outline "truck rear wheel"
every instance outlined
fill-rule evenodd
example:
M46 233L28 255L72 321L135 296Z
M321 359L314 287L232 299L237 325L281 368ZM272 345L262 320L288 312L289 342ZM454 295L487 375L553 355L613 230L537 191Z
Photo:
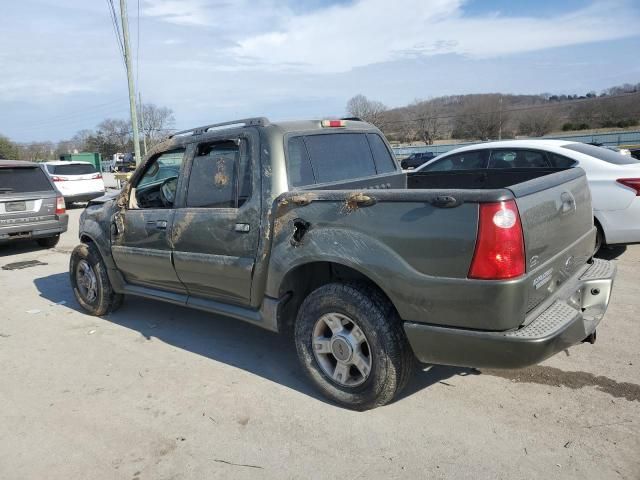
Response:
M71 254L70 265L70 276L72 288L77 301L88 313L97 316L101 316L116 310L122 304L123 295L114 292L106 272L106 267L95 245L83 243L75 247Z
M374 288L361 284L349 284L333 283L318 288L305 299L299 310L295 326L295 339L299 359L306 373L323 394L340 405L357 410L364 410L387 404L402 390L411 375L415 360L398 316L390 302Z

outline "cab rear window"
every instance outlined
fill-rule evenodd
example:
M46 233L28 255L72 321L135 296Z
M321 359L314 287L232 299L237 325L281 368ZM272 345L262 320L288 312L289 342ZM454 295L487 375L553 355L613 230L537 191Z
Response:
M24 167L8 168L0 167L0 194L15 193L22 193L46 191L52 191L53 187L43 170L39 167L36 166L32 167Z
M56 175L85 175L90 174L97 173L96 168L92 165L88 163L83 164L77 163L78 164L58 165L47 165L46 167L49 173Z
M351 133L341 133L337 134L321 134L291 137L288 144L287 166L290 186L297 187L315 184L356 179L396 171L396 166L392 156L381 137L377 134Z

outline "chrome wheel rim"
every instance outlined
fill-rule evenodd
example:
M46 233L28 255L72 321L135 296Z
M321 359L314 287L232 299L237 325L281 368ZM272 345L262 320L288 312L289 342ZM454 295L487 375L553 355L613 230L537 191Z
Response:
M97 297L97 278L91 265L85 260L80 260L76 268L76 282L79 292L83 299L89 302L93 302Z
M368 340L360 327L348 316L338 313L328 313L321 316L315 324L312 335L312 346L315 359L324 373L335 383L341 386L353 387L360 385L366 381L371 373L372 363L372 355Z

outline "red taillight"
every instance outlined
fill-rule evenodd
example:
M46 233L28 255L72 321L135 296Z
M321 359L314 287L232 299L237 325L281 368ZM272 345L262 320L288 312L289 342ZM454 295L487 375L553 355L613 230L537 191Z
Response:
M616 180L618 184L619 183L636 191L636 196L640 196L640 178L628 178L626 179L620 179Z
M55 214L57 215L64 214L66 210L66 206L65 204L64 197L57 197L56 200L56 207Z
M514 200L480 205L478 233L474 255L469 273L469 278L492 280L506 279L520 276L525 273L525 254L523 233L519 213Z
M322 120L321 124L323 128L324 127L345 127L347 123L343 120Z
M63 179L57 176L52 176L52 180L55 182L59 182L64 180Z
M102 175L99 173L98 173L94 175L90 178L93 179L102 179Z

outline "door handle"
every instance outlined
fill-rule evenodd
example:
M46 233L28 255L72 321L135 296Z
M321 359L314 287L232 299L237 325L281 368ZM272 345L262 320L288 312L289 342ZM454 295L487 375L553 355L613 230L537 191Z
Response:
M562 213L567 213L576 210L576 204L575 199L571 193L567 192L563 192L561 196L561 202L562 204L561 209Z
M248 233L250 230L250 225L245 223L236 223L234 228L235 232L244 233Z
M146 224L151 226L159 230L166 230L169 223L165 220L157 220L155 221L147 221Z

